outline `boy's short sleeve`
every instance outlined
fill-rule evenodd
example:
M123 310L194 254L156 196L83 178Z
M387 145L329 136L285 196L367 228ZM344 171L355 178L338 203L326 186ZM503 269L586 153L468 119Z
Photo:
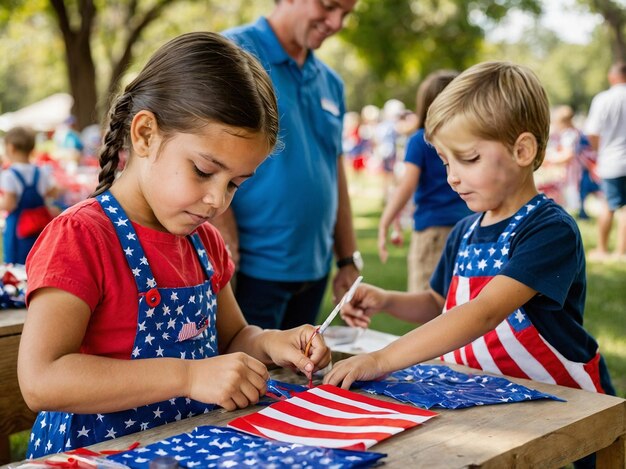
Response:
M574 283L580 279L585 269L584 251L582 245L582 241L574 220L565 211L549 211L551 212L532 221L527 228L521 230L512 242L509 261L505 265L500 274L514 279L526 285L554 301L562 307Z
M530 215L518 229L511 241L509 259L499 274L512 278L528 286L558 304L562 308L574 283L581 292L585 288L584 281L585 260L581 237L575 222L563 209L550 202L553 206ZM451 232L439 262L431 278L430 287L442 296L446 297L454 271L454 264L462 237L472 223L479 215L471 215L458 223Z

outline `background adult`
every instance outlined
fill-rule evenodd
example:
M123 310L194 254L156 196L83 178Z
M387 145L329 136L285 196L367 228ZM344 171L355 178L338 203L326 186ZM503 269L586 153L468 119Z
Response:
M248 322L264 327L285 329L315 321L326 287L334 251L338 270L333 282L334 296L340 296L358 275L360 267L342 158L342 123L345 110L343 83L338 75L316 57L313 53L328 37L341 30L345 16L354 8L356 0L278 0L269 16L260 18L256 22L226 31L225 35L257 57L269 73L277 93L280 116L280 141L282 145L258 170L253 180L241 187L234 198L232 209L215 222L222 233L238 266L236 281L236 297Z
M623 259L626 255L626 193L626 63L614 63L608 73L609 89L601 92L593 98L585 128L586 133L593 147L598 150L597 172L601 180L601 187L606 199L598 219L598 248L590 254L592 258L603 259L609 254L609 237L615 213L618 221L616 251L616 255Z
M451 70L438 70L428 75L420 85L416 97L416 109L418 124L418 130L410 136L406 147L405 160L405 170L396 190L387 204L379 221L378 242L379 257L383 263L387 261L388 253L386 245L389 228L413 195L415 209L413 215L413 229L407 264L407 289L410 293L429 290L430 278L439 260L448 235L458 221L472 213L464 202L448 183L446 168L443 164L434 147L424 140L424 127L428 109L439 93L457 76L458 72Z
M562 190L561 196L557 202L564 206L568 211L578 210L578 218L583 219L588 219L584 204L586 198L589 194L600 191L599 185L594 180L597 176L595 169L597 158L597 153L591 146L588 139L574 124L575 113L570 105L560 105L553 110L551 118L551 132L546 151L544 163L561 169L561 175L562 179L557 186Z

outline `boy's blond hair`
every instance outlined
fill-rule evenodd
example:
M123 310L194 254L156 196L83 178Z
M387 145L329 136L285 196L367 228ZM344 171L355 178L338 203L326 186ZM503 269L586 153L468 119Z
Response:
M523 132L529 132L534 135L537 142L537 153L533 165L535 171L543 162L549 134L550 114L548 99L544 89L536 76L529 68L508 62L494 61L477 64L467 69L451 82L438 96L429 108L425 125L425 136L429 142L441 127L455 117L463 116L471 127L470 132L483 139L500 142L512 150L517 139Z

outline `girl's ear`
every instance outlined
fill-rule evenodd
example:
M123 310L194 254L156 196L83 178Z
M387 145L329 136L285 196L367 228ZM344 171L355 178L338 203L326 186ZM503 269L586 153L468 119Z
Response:
M151 145L153 145L157 135L157 130L156 117L152 112L145 110L140 110L133 118L130 128L130 135L133 152L136 155L140 157L145 157L149 155Z
M519 165L524 167L528 166L532 166L537 154L538 145L535 136L529 132L523 132L517 139L514 145L513 152L515 160Z

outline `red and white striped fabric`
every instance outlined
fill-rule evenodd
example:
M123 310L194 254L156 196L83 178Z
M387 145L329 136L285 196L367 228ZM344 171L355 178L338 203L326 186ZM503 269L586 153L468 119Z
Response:
M419 425L437 414L433 412L402 404L391 403L352 392L330 385L322 385L300 393L286 400L277 402L256 413L234 419L229 423L230 427L255 435L284 442L295 443L312 446L358 450L364 450L385 439L406 429Z
M470 343L441 357L446 362L457 363L495 373L577 388L594 392L604 392L600 383L600 356L598 352L588 363L580 363L570 360L559 352L539 331L532 322L522 306L513 312L494 329ZM495 276L499 275L508 262L511 251L511 239L517 234L523 220L529 213L537 211L548 199L540 193L510 218L510 222L494 242L480 242L472 243L472 234L481 219L477 218L462 236L454 264L454 274L448 291L444 310L444 314L458 306L472 301Z
M593 392L604 392L600 383L599 363L600 357L598 352L589 363L580 363L569 360L551 345L539 332L531 322L523 309L517 309L494 329L465 346L444 355L440 359L449 363L455 363L490 372L582 389ZM491 278L489 277L468 277L455 276L452 280L446 303L445 311L474 299Z
M181 328L176 341L181 342L198 335L202 333L208 326L208 322L206 319L201 322L200 327L197 326L196 323L190 322L184 324Z

